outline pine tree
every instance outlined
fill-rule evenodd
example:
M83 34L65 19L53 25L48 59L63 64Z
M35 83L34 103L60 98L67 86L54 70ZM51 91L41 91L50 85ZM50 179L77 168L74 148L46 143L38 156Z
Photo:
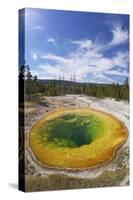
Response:
M33 91L33 86L32 82L33 84L32 79L32 75L30 71L30 67L28 66L26 66L27 71L26 74L27 72L26 77L26 93L28 97L29 100L31 100L31 95Z

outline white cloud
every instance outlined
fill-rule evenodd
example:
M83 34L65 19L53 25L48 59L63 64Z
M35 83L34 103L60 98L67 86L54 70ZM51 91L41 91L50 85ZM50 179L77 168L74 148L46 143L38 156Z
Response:
M112 76L119 76L123 77L128 76L128 68L129 56L127 51L116 51L112 57L106 55L105 52L108 48L111 48L118 45L123 44L128 41L128 33L125 29L124 31L121 26L117 26L112 29L112 40L105 44L98 44L89 39L86 39L74 41L71 42L74 47L75 47L73 51L69 52L66 56L59 56L51 53L38 55L43 59L49 63L38 66L38 70L37 75L42 78L51 78L55 77L57 78L64 75L68 81L75 73L76 81L102 83L116 83ZM48 41L49 43L56 44L55 40L53 38L49 38Z
M95 75L94 75L91 81L93 83L112 83L110 84L115 83L117 82L112 79L102 74L97 74Z
M94 48L94 45L92 41L88 39L83 39L85 40L74 41L71 43L78 45L80 49L81 48L84 49L89 49Z
M52 44L56 46L57 46L56 40L53 38L49 38L48 37L47 42Z
M42 59L53 60L57 62L63 62L64 63L69 61L63 57L55 55L51 53L48 54L45 54L41 56Z
M106 71L105 74L110 75L123 76L128 77L129 75L130 74L126 71L125 70L121 72L117 70L118 71L114 70L108 70L110 71Z
M38 57L37 53L33 52L32 54L32 58L33 60L37 60L38 58Z
M118 23L114 23L112 26L112 29L110 30L112 34L112 38L110 42L109 40L109 42L104 44L102 43L97 44L96 47L97 45L97 50L101 51L102 52L106 51L114 47L127 43L129 39L129 34L127 30L123 29L123 28L122 24Z
M112 31L113 37L111 43L110 41L110 45L117 45L122 44L126 42L127 42L128 38L128 31L123 29L121 25L120 24L118 25L112 29Z
M74 52L66 57L56 56L58 55L50 54L43 55L40 57L46 61L51 61L55 64L46 64L40 67L39 65L38 70L41 70L44 75L44 78L51 77L52 79L55 75L55 77L58 78L60 74L64 74L66 79L70 81L70 77L74 76L74 72L75 74L77 82L78 81L82 81L82 82L86 81L91 82L103 83L108 82L106 83L111 83L115 82L115 81L109 78L108 75L115 75L124 76L128 75L125 70L128 66L128 53L126 52L119 52L111 58L105 56L92 50L91 52L87 50L86 53L82 53L81 54L82 50L81 48L81 52ZM117 71L117 66L122 67L121 71L118 69ZM91 75L91 79L87 79L88 75ZM115 67L116 65L116 70L111 70Z
M113 58L113 62L115 66L118 66L124 69L127 68L129 60L129 56L128 52L121 52L119 50Z
M32 30L44 30L44 27L42 26L34 26Z

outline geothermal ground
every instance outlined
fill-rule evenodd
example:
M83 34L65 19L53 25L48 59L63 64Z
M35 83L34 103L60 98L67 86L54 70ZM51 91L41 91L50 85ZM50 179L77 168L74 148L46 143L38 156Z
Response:
M129 185L129 135L126 141L118 150L112 161L107 164L103 166L91 169L74 171L70 170L64 170L45 167L39 164L34 157L30 149L28 144L28 140L29 132L32 126L40 119L52 110L60 107L79 108L91 107L111 114L118 118L120 120L124 122L129 132L129 103L126 101L116 101L115 99L103 98L102 99L98 98L91 97L78 95L65 95L67 96L49 97L40 97L39 104L31 102L26 102L25 107L25 114L26 112L25 121L25 164L26 186L26 191L50 190L59 189L80 188L97 187L112 186Z

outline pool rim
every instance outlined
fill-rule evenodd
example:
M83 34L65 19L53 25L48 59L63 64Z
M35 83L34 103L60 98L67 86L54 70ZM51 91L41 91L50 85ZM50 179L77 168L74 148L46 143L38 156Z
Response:
M89 169L94 169L100 167L102 167L108 164L112 161L118 150L122 145L126 142L129 135L129 133L128 129L125 124L121 119L119 119L115 116L114 115L96 108L90 107L84 108L86 107L81 108L77 107L71 107L67 108L65 107L62 107L58 108L53 109L55 110L50 111L44 115L34 123L34 124L30 129L28 132L27 139L27 141L28 149L33 160L42 167L44 168L51 169L74 171L83 171ZM51 115L51 113L53 113L62 110L66 111L71 109L75 110L77 109L81 110L85 110L87 109L93 111L99 112L107 115L114 119L119 121L122 125L125 130L125 134L126 134L124 141L120 144L114 147L113 149L112 156L106 162L100 163L96 165L89 167L78 167L80 168L65 167L49 166L50 165L43 164L37 159L32 150L29 143L29 136L31 131L38 122L45 117Z

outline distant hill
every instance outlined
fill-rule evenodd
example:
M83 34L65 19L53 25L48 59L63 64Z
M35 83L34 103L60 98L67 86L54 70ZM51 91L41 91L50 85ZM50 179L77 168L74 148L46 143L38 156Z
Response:
M45 79L39 79L38 81L41 83L48 84L52 84L50 83L54 84L52 83L61 84L67 85L71 84L80 85L84 83L70 81L66 80L59 80Z
M37 80L41 83L47 84L51 84L55 83L53 84L68 86L70 85L73 86L71 85L75 86L90 85L104 86L108 86L113 84L109 84L95 83L84 83L71 81L65 80L60 80L46 79L39 79Z

